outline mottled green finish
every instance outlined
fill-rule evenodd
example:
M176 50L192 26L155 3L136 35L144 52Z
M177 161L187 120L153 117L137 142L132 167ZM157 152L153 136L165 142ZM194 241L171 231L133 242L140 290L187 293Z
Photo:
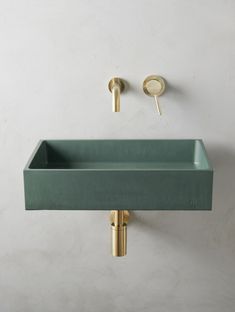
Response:
M213 170L208 161L204 146L201 140L49 140L40 142L30 159L24 170L25 193L26 209L33 210L41 209L74 210L205 210L210 210L212 205L212 190Z

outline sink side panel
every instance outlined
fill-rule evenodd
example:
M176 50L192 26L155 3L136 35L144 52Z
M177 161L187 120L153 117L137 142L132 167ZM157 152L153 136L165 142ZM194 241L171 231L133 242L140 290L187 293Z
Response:
M28 167L32 169L39 168L46 168L48 160L47 153L47 148L46 141L40 141L38 144L38 145L32 155L28 163Z
M31 210L46 209L51 210L120 210L124 209L131 210L210 210L212 205L212 186L213 172L209 170L187 171L156 171L148 172L143 170L139 171L93 171L53 170L49 171L43 170L25 170L24 173L26 209Z

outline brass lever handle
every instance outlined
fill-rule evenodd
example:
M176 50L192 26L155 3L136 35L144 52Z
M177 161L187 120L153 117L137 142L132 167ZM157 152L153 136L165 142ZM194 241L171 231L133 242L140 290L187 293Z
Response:
M113 77L109 82L108 87L110 91L112 94L112 102L113 112L120 112L120 95L124 89L125 87L124 83L122 79L117 77Z
M166 85L164 80L161 76L151 75L146 78L143 83L143 89L146 95L154 97L155 102L158 113L161 117L162 113L159 102L159 96L160 96L164 93Z
M158 96L156 95L154 95L155 102L157 110L159 115L161 116L162 114L161 108L158 100Z

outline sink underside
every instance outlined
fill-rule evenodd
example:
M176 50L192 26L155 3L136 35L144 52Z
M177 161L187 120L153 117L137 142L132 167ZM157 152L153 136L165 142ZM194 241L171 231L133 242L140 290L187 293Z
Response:
M213 171L208 161L204 146L201 140L49 140L40 142L30 159L24 171L26 209L49 209L98 210L207 210L211 209Z

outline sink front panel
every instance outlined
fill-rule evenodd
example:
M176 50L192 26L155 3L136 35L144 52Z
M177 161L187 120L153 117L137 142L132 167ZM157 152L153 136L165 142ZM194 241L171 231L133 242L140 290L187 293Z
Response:
M61 210L66 209L77 210L211 210L212 187L213 171L208 161L204 146L201 140L50 140L48 141L41 141L29 161L24 171L26 209L54 209Z

